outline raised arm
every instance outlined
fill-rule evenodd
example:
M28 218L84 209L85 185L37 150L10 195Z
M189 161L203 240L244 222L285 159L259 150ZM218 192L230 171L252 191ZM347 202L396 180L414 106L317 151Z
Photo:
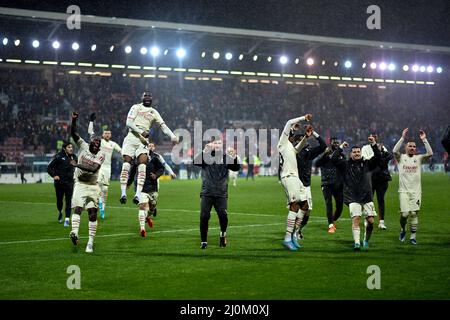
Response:
M159 161L163 166L166 171L174 178L176 177L176 175L171 168L167 163L163 157L162 155L158 154L157 155Z
M77 120L79 115L78 112L72 112L72 116L71 131L71 136L76 143L79 141L80 137L77 131Z
M345 169L345 168L346 161L340 157L343 151L343 149L348 147L348 143L347 142L343 142L333 153L331 159L332 163L341 171Z
M371 170L373 170L378 167L381 163L382 158L381 157L381 152L378 147L376 143L375 139L373 136L369 136L368 141L369 139L370 145L374 154L374 156L370 159L365 161L368 161L370 171Z
M408 128L405 128L402 133L402 135L398 142L396 144L393 149L393 153L396 160L399 161L401 156L400 149L402 145L403 144L405 139L408 132Z
M311 149L311 154L310 158L313 159L317 157L323 152L326 150L327 146L324 140L323 139L317 132L313 131L313 134L314 136L317 140L319 144L319 145Z
M300 122L305 120L309 121L312 119L312 115L310 114L305 114L307 115L296 118L291 119L287 121L283 130L280 140L285 137L286 138L290 137L289 136L290 130L292 126L293 125Z
M172 142L177 143L179 142L179 140L171 130L165 123L158 111L154 110L154 114L156 123L159 125L163 133L170 138Z
M88 133L91 139L95 136L94 127L94 122L96 119L96 115L97 114L93 113L90 116L90 121L88 127Z
M329 155L332 154L332 149L329 147L327 147L324 152L320 155L319 156L316 162L316 167L320 167L324 165L328 160Z
M424 144L426 151L426 153L422 155L422 161L427 160L432 157L433 153L432 149L426 137L426 133L422 130L420 130L419 135L420 138Z

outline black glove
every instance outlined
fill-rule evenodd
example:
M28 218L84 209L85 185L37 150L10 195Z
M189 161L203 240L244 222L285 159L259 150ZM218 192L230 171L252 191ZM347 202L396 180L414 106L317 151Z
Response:
M91 113L90 117L90 121L93 122L96 120L96 113L94 112L95 113Z

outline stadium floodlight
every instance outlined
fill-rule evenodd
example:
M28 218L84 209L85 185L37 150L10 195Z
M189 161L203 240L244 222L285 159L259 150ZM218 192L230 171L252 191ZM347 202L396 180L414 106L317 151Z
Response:
M14 42L15 47L16 46L19 46L21 41L19 40L21 39L16 39Z
M150 52L151 56L156 57L160 54L160 50L159 47L155 46L153 46L150 50Z
M60 44L59 41L55 41L52 43L52 47L55 49L59 49L60 48Z
M97 47L96 44L93 44L91 47L91 51L95 51Z
M9 39L5 37L4 39L3 37L3 43L2 41L3 45L7 46L5 45L7 45L9 40L7 40Z
M296 64L298 64L300 62L299 58L296 58L294 62Z
M324 60L322 60L322 65L323 67L326 63L326 61Z
M148 51L149 50L145 47L141 47L140 52L142 55L146 55Z
M362 68L365 69L367 64L365 62L362 64Z
M409 70L409 66L407 65L403 65L403 71L408 71Z
M76 42L75 41L72 45L72 49L75 51L77 51L79 48L79 44Z
M417 72L419 70L419 66L416 64L412 66L412 70L413 72Z
M213 59L219 59L220 57L220 53L218 52L214 52L213 55Z
M385 62L381 62L379 65L379 69L381 70L385 70L387 67L386 63Z
M336 67L338 66L338 62L336 60L334 63L335 68Z
M225 59L227 60L231 60L233 56L233 54L229 52L225 54Z
M426 71L426 67L422 65L422 67L421 65L419 70L421 71L419 72L425 72Z
M126 46L124 50L126 54L130 54L132 51L132 47L128 45L129 46Z
M270 62L271 62L272 58L271 56L268 56L267 61Z
M113 52L114 48L115 48L114 45L112 45L109 50L111 52Z
M348 60L344 63L345 68L351 68L352 64L352 62Z
M393 63L389 63L388 68L389 71L394 71L396 69L396 65Z
M245 55L241 54L239 56L239 60L242 61L244 56Z
M253 56L253 61L257 61L258 60L258 56L256 55Z
M434 67L430 65L430 66L427 67L427 71L428 73L432 73L434 71Z
M306 62L308 66L309 65L310 66L314 64L314 62L313 58L309 57L311 58L308 58Z
M436 70L437 73L442 73L443 70L442 67L437 67Z
M176 52L176 56L181 59L185 57L186 55L186 50L182 48L179 48Z
M206 53L204 50L201 54L201 57L204 58L205 58L206 54Z
M377 65L375 62L373 62L370 64L370 68L372 69L376 69Z
M40 44L41 43L37 40L33 40L32 43L33 48L38 48Z
M165 57L168 53L170 51L167 49L165 49L163 54L164 54Z
M281 64L286 64L288 62L288 58L285 56L281 56L279 60Z

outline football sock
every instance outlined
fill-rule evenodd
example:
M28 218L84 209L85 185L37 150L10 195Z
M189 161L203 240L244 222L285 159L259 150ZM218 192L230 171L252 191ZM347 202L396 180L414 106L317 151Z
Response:
M126 198L126 191L129 174L130 168L131 167L130 163L126 162L124 162L122 166L122 169L120 177L121 193L122 198L124 195Z
M79 228L81 216L79 214L75 213L74 213L72 215L72 232L74 232L77 236L78 234Z
M287 224L285 237L285 241L291 241L292 234L294 230L296 217L297 213L292 211L289 211L287 218Z
M139 197L141 193L145 182L146 172L146 165L144 164L139 164L138 167L137 185L136 192L136 196Z
M364 238L365 241L369 241L370 238L373 230L373 224L371 223L367 223L367 225L365 229L365 233Z
M359 225L355 230L353 227L352 231L354 242L355 243L360 244L360 230Z
M94 243L94 239L96 234L97 228L97 221L89 221L89 238L88 242L92 244Z
M141 230L145 229L146 210L139 210L139 212L138 217Z

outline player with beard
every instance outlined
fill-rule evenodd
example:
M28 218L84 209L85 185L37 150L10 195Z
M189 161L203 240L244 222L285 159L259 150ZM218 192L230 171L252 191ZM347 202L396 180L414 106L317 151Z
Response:
M79 148L78 160L78 164L75 160L71 160L71 165L75 167L75 183L71 206L75 209L72 215L72 230L70 233L70 237L74 245L79 245L79 238L78 234L82 210L87 209L89 217L89 239L86 248L86 252L91 253L93 252L94 239L97 231L97 212L100 193L100 189L98 185L98 173L101 166L105 159L104 154L100 152L101 139L95 136L88 145L79 135L77 131L77 126L78 112L72 112L71 136Z
M179 142L179 138L175 136L166 124L156 109L152 107L152 94L146 90L142 96L142 103L136 104L131 107L128 113L126 125L129 130L128 134L123 141L122 152L124 162L122 168L120 179L121 189L121 194L120 203L125 204L127 200L126 190L132 158L136 158L138 165L138 172L136 193L133 200L135 204L139 204L139 199L144 183L146 175L146 166L148 159L148 143L149 131L153 123L157 123L165 135L169 136L174 145Z
M399 188L400 220L401 230L399 240L404 242L406 237L406 225L409 218L410 226L410 244L417 245L416 234L418 226L418 216L421 204L421 167L424 161L428 160L433 154L431 147L427 139L424 131L419 130L419 136L425 146L426 154L416 154L416 144L412 139L406 140L408 128L403 130L401 138L393 148L394 157L398 161L399 175ZM406 154L400 154L401 145L407 140L405 148Z
M316 162L316 166L321 168L321 187L326 207L326 211L328 222L328 233L332 234L336 232L336 222L341 215L343 208L343 183L341 174L334 164L331 159L332 153L338 148L340 143L337 138L333 137L330 142L330 146L326 148L325 152L320 156ZM335 201L335 210L333 214L333 197ZM340 154L339 160L345 159L344 155Z
M361 148L358 146L352 146L349 160L342 159L341 155L344 148L348 147L348 142L343 142L339 148L333 152L332 161L341 173L343 178L344 190L344 203L348 205L352 221L352 229L355 251L360 251L360 219L363 215L367 222L364 235L363 248L368 250L369 246L369 242L373 229L374 217L377 215L374 207L371 180L371 172L378 166L381 157L380 152L373 137L370 135L368 139L371 145L374 155L370 160L363 160L361 154Z

